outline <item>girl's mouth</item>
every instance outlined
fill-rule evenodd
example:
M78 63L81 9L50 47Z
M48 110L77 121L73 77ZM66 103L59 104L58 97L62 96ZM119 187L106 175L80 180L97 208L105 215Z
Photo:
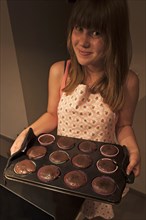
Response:
M80 50L78 50L79 54L79 55L83 56L87 56L91 55L91 52Z

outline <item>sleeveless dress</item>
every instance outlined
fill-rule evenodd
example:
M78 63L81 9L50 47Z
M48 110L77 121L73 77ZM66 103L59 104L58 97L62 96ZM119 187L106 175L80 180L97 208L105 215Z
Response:
M59 135L72 137L92 140L95 141L115 143L115 126L117 121L117 117L115 113L110 109L108 105L103 102L103 99L99 93L95 94L91 94L88 90L88 86L83 84L79 84L76 88L69 96L65 92L61 92L61 96L60 101L58 107L58 127L57 134ZM99 202L92 200L86 199L83 204L81 210L85 217L89 219L100 216L106 219L112 219L114 215L112 205ZM70 65L70 59L67 62L63 80L62 83L61 89L64 88L68 73Z

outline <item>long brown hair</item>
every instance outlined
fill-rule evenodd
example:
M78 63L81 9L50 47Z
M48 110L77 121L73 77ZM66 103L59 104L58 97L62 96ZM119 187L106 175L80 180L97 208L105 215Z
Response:
M128 8L126 0L77 0L74 6L72 13L70 17L68 28L68 37L67 44L71 59L71 67L69 72L69 76L70 80L64 91L68 93L72 92L78 84L83 83L85 76L82 66L78 63L72 46L71 37L73 29L76 25L86 28L97 30L101 33L104 39L106 47L105 62L105 76L100 83L96 84L90 89L91 93L95 93L100 92L104 100L104 102L108 104L113 111L118 111L122 106L124 102L123 88L128 72L132 53L131 48L131 41L129 27L129 19Z

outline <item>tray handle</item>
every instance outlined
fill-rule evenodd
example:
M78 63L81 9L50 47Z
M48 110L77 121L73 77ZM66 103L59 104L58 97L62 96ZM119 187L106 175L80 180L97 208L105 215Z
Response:
M20 154L24 153L27 148L27 147L30 142L31 141L35 138L37 137L35 136L32 128L29 128L28 132L22 144L20 149L9 157L6 164L4 171L5 174L5 172L9 166L12 160L16 159L19 155L20 157Z

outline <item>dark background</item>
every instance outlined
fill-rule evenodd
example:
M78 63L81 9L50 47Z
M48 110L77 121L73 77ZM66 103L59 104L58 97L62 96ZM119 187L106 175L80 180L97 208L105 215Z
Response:
M7 0L10 19L13 35L19 69L23 92L28 122L30 124L37 119L40 115L46 111L47 105L47 86L49 69L52 63L57 62L55 61L63 60L68 58L68 53L66 45L67 33L67 28L68 20L73 4L73 3L66 0Z

